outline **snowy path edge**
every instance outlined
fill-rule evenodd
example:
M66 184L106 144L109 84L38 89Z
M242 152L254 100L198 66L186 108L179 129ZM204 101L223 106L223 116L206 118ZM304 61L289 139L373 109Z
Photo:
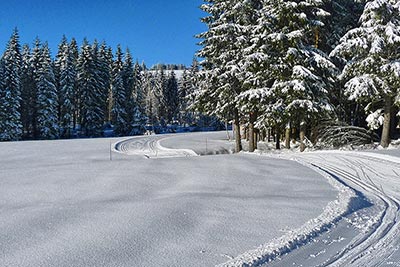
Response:
M295 249L309 242L313 238L324 232L331 227L334 223L339 221L348 212L351 199L356 196L356 192L352 189L344 185L332 176L315 166L299 159L293 158L287 158L278 156L268 155L270 157L296 161L300 164L313 170L325 177L329 182L338 192L336 200L329 202L321 215L307 222L299 228L295 229L276 239L255 249L247 251L231 260L216 266L221 267L245 267L258 266L271 261L282 255L286 254Z

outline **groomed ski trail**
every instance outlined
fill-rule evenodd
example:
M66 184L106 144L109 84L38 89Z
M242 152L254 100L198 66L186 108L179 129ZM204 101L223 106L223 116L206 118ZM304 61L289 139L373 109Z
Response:
M395 157L361 152L349 153L339 152L337 153L331 153L311 154L300 157L310 162L322 170L340 179L352 187L364 193L375 206L379 208L379 213L375 215L375 218L370 218L368 229L365 227L361 233L351 244L347 246L333 259L326 265L333 266L400 266L400 255L399 251L400 245L400 176L400 159Z
M121 153L129 155L136 155L143 156L147 158L155 158L178 157L187 157L198 156L193 150L187 149L174 149L166 148L160 145L160 141L169 137L152 136L148 136L145 138L131 138L121 141L113 145L115 152Z
M280 238L253 250L248 251L218 266L357 266L400 266L400 158L384 155L362 152L352 152L330 151L299 154L280 154L272 156L290 160L294 160L324 175L339 192L338 199L327 206L323 214L297 229L286 234ZM143 139L130 138L115 144L115 151L130 155L141 155L147 158L178 157L198 156L192 149L171 149L160 146L160 141L168 137L153 136ZM348 235L346 228L353 228L357 232L354 236ZM345 245L338 249L338 244Z
M340 214L332 222L331 226L324 229L315 224L313 232L304 233L304 226L296 230L297 235L292 234L293 239L288 235L251 251L246 252L220 266L310 266L355 266L359 267L372 266L400 266L400 158L384 155L362 152L315 152L301 154L279 154L278 157L297 161L316 170L337 181L342 185L355 192L355 198L349 202L348 212ZM359 232L349 240L348 229ZM318 218L327 219L329 214L325 212ZM351 202L360 204L353 207ZM343 203L341 195L338 203ZM345 245L338 248L339 243Z

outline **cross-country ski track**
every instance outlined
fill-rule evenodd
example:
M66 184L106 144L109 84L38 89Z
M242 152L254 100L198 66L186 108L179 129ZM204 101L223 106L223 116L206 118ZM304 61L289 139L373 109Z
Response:
M227 140L227 132L143 136L108 139L90 139L0 143L0 266L14 267L41 266L119 266L299 266L400 266L400 153L396 150L354 151L322 151L301 153L290 151L261 151L232 154L234 143Z
M298 233L291 233L292 240L286 237L275 240L256 249L248 251L221 265L222 266L360 266L400 266L400 158L381 154L361 152L330 152L316 152L292 155L288 154L271 154L267 156L277 157L296 161L321 173L353 191L354 195L349 199L348 208L344 213L331 217L332 221L317 222L313 229L307 232L300 228ZM146 147L150 147L151 154L172 157L175 151L175 156L192 156L197 154L189 148L185 150L179 149L164 148L161 144L162 140L157 138L146 143ZM132 147L136 147L137 141L133 139L116 144ZM357 228L359 233L354 236L346 230L350 228ZM335 243L343 243L344 247L338 247ZM138 150L125 149L125 153ZM328 211L325 217L333 216ZM340 207L335 210L340 212Z
M313 152L282 157L308 164L327 174L356 192L356 196L359 200L351 200L362 207L350 207L353 211L347 214L328 231L306 245L274 262L270 266L324 266L400 266L400 209L400 175L400 158L381 154L361 152ZM361 231L346 245L336 251L329 248L333 240L333 236L340 239L345 233L343 223L347 227L355 227Z

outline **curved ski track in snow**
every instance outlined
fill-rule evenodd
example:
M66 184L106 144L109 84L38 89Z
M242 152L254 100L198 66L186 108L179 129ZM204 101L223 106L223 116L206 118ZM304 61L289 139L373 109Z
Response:
M400 244L400 192L397 187L394 192L391 188L400 185L400 159L393 157L367 153L334 153L330 154L303 156L322 170L331 174L347 183L351 186L363 192L380 210L374 219L375 223L371 225L368 233L362 232L356 239L334 258L326 265L335 266L378 266L400 264L399 252ZM387 189L392 192L386 192Z
M400 158L370 153L358 152L316 152L312 153L298 154L294 156L282 154L278 157L297 161L317 171L326 177L339 192L338 199L327 206L323 214L307 223L300 228L254 250L248 251L219 266L268 266L268 262L275 263L274 261L304 245L308 245L319 252L310 256L321 259L314 266L400 266ZM180 157L197 156L195 152L189 149L169 149L161 146L160 141L165 138L154 136L147 138L131 138L115 144L115 151L130 155L141 155L148 158L167 157ZM342 241L329 240L337 231L336 236L340 236L340 229L332 226L340 221L345 221L349 224L359 229L359 233L343 247L333 254L325 255L331 244ZM365 198L374 205L368 207L351 207L353 198ZM326 231L330 232L325 243L312 243L313 239L317 236L326 234ZM288 266L279 263L273 266ZM299 261L298 266L304 266ZM357 213L358 209L363 211Z
M187 149L174 149L166 148L160 145L160 142L164 139L169 137L149 136L145 138L130 138L126 140L117 143L113 146L115 152L117 152L129 155L136 155L143 156L147 158L154 158L177 157L183 157L198 156L193 150Z
M360 267L369 266L400 266L400 158L370 153L354 152L317 152L313 153L297 154L296 156L282 155L278 157L299 161L298 162L324 173L356 193L357 198L366 198L374 205L361 207L352 207L352 202L360 203L364 200L349 202L348 212L340 214L340 209L336 208L338 217L334 220L332 214L325 211L319 218L323 218L318 225L318 219L311 232L304 232L304 226L296 230L297 235L287 236L253 250L246 252L221 266L279 266L356 266ZM358 234L336 252L330 245L342 242L343 227L333 227L340 222L344 222L347 228L351 225L359 230ZM285 261L285 255L290 256L295 250L304 245L309 246L296 256ZM321 226L321 222L330 217L332 224L328 230ZM343 195L339 194L338 205L343 204ZM307 258L314 258L313 261L303 262ZM322 236L320 240L312 240L318 236ZM332 236L340 237L336 241ZM310 251L316 252L310 255Z

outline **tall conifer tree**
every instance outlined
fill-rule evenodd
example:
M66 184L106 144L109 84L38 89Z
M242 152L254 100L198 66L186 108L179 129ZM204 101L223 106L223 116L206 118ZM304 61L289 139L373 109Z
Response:
M374 0L367 3L362 14L359 27L351 30L340 40L340 43L331 54L333 56L338 56L344 59L347 64L344 69L341 78L346 82L345 87L345 94L352 100L358 101L360 103L368 103L366 109L370 114L368 121L371 128L379 128L383 123L383 130L381 140L381 145L386 148L390 142L390 126L392 118L392 109L395 104L400 105L400 90L398 89L400 85L399 49L400 43L400 2L393 0Z
M53 70L53 66L51 58L49 49L47 43L41 48L40 60L40 64L37 72L35 78L37 90L37 125L39 133L39 137L42 139L55 139L59 137L58 112L58 98L57 89L55 85L55 79Z
M7 45L7 47L2 59L3 63L3 81L2 88L0 88L0 100L1 98L0 107L0 140L19 140L22 136L23 132L23 128L21 120L21 82L20 78L21 72L21 58L18 29L15 29Z

